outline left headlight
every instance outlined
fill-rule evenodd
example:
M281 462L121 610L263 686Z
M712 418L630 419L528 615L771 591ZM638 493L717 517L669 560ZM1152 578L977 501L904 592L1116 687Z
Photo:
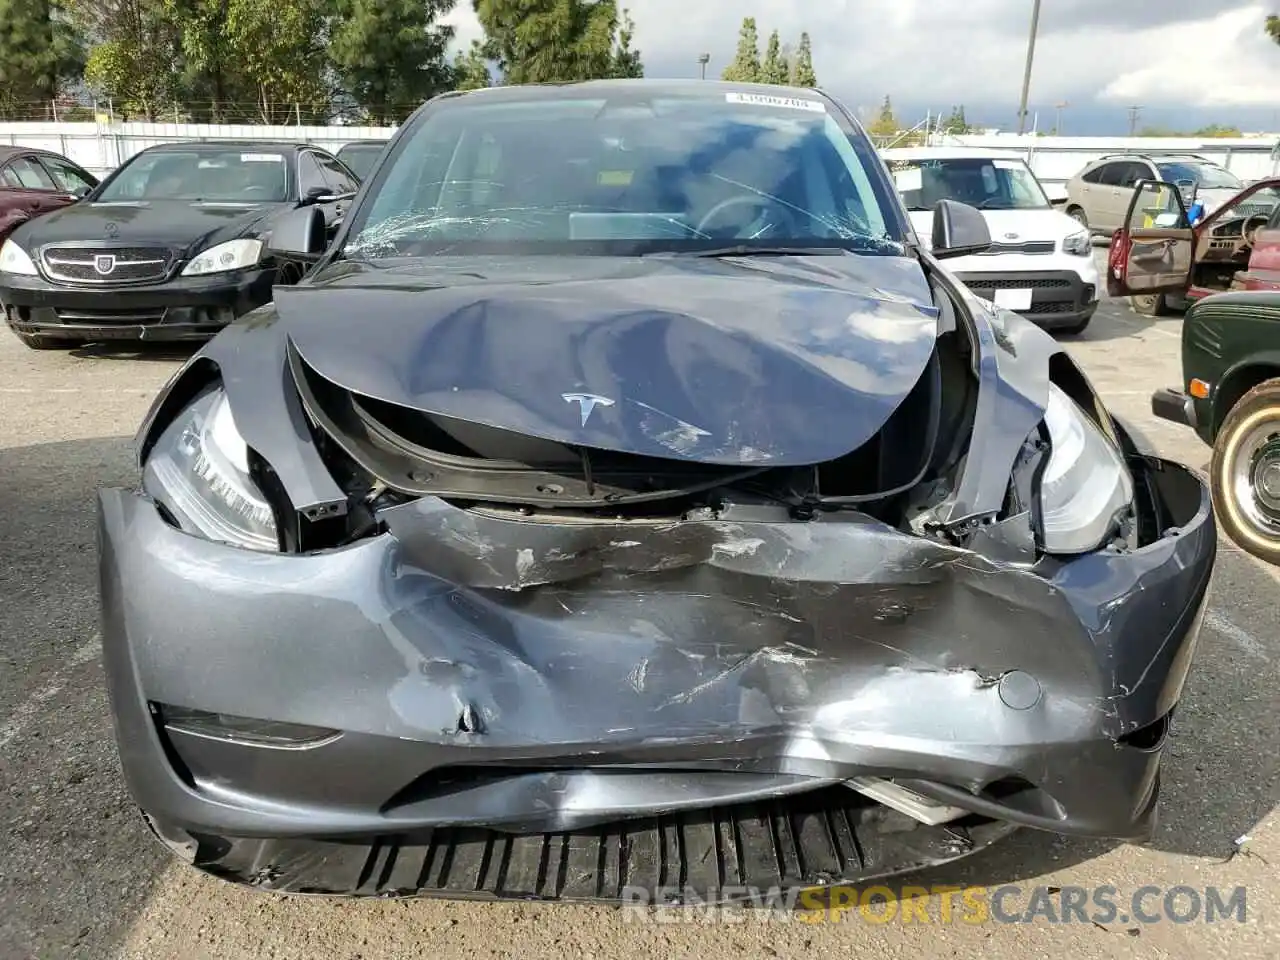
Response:
M39 273L30 255L11 238L6 240L0 248L0 272L33 276Z
M1057 554L1077 554L1097 549L1112 536L1122 515L1131 509L1134 497L1133 480L1120 451L1072 399L1057 386L1051 385L1044 421L1050 436L1051 453L1041 477L1040 500L1044 550Z
M215 540L254 550L276 552L280 548L274 512L249 474L248 447L237 428L225 392L219 386L200 395L165 428L147 457L143 473L143 489L168 510L181 529Z
M237 239L213 246L195 256L182 271L183 276L196 276L247 268L256 265L261 259L263 245L260 239Z
M1086 230L1082 230L1066 237L1062 243L1063 251L1069 254L1081 256L1091 255L1092 251L1090 233Z

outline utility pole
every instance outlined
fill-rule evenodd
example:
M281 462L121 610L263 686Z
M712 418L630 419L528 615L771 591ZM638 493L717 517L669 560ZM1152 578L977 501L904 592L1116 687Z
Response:
M710 60L710 53L703 53L698 58L698 63L700 64L701 72L701 79L706 80L706 72L707 66Z
M1057 136L1063 136L1062 121L1062 110L1070 106L1069 101L1061 101L1055 105L1055 123L1054 134Z
M1129 120L1129 137L1135 136L1138 119L1143 106L1137 105L1133 105L1128 108Z
M1041 0L1033 0L1033 7L1030 31L1019 111L1019 122L1018 132L1021 136L1025 131L1025 126L1029 91L1040 10Z

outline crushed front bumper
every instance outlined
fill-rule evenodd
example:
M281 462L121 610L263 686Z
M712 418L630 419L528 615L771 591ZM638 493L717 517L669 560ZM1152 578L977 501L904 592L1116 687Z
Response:
M1163 736L1191 663L1214 559L1216 534L1207 489L1179 465L1151 459L1138 471L1145 512L1165 535L1130 554L1103 552L1029 569L897 532L864 518L806 523L737 521L547 523L482 514L426 498L385 512L389 532L340 550L304 556L251 553L186 535L166 524L148 499L114 488L99 495L104 654L124 774L155 831L203 868L232 879L285 889L340 893L432 892L565 897L571 857L597 857L593 897L618 897L624 875L661 885L713 846L721 886L728 877L775 878L797 864L793 884L868 878L965 855L1020 824L1065 833L1142 840L1153 830ZM174 707L330 729L335 735L293 748L253 745L167 727L166 710ZM938 827L884 827L889 810L863 802L843 782L862 775L897 778L912 789L973 811L974 816Z
M138 339L171 341L184 340L206 340L244 313L270 302L276 273L273 267L194 277L179 276L161 283L97 289L54 284L41 277L8 276L0 298L6 323L17 332L74 340Z

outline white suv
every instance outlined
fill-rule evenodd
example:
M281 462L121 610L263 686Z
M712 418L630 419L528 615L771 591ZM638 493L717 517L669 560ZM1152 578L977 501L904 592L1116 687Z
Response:
M942 199L951 199L971 205L983 212L994 244L986 252L948 261L948 269L979 296L1021 314L1046 329L1075 334L1085 330L1097 308L1100 283L1088 231L1052 205L1043 188L1023 159L1016 153L961 147L923 147L881 150L921 241L928 244L933 207Z

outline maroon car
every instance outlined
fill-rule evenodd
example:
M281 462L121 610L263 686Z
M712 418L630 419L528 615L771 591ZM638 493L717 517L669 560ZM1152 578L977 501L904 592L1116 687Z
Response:
M97 185L98 179L65 157L50 151L14 146L0 146L0 243L20 224L32 218L73 203Z

